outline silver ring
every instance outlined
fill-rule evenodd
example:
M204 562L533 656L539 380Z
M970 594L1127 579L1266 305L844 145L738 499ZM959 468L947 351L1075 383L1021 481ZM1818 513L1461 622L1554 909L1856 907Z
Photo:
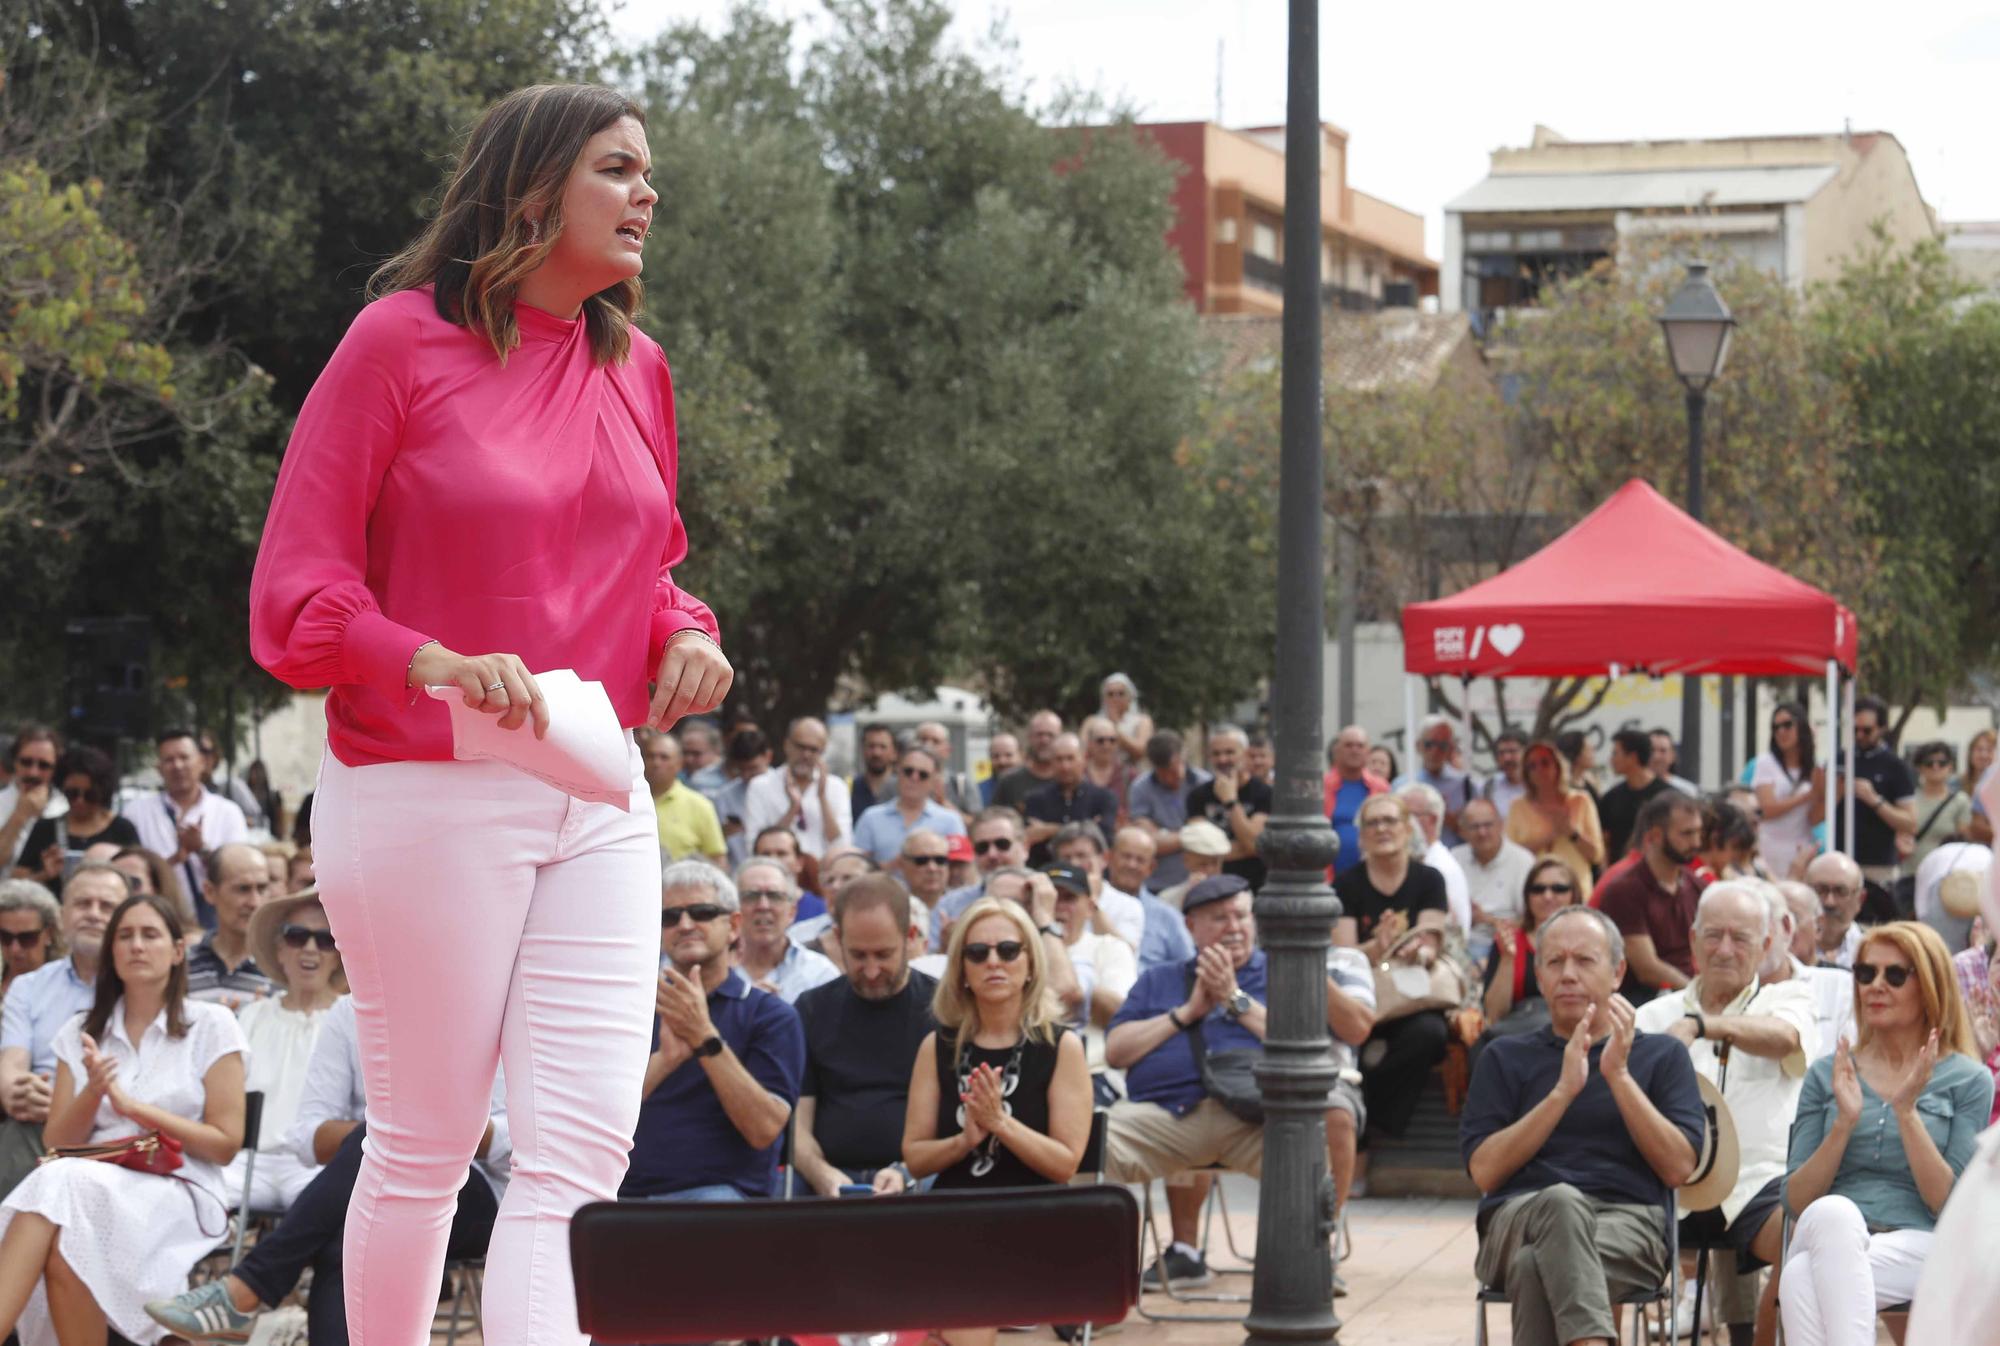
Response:
M489 692L505 690L505 685L504 681L500 681L488 686L485 690Z

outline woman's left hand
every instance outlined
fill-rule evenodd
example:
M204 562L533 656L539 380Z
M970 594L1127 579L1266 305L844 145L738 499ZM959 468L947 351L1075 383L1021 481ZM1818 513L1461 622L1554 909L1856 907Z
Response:
M984 1133L996 1133L1006 1118L1000 1074L989 1065L983 1064L972 1073L965 1099L967 1123L976 1124Z
M119 1115L125 1115L130 1101L118 1083L116 1062L102 1050L89 1034L82 1036L83 1058L88 1086L98 1091Z
M665 732L686 715L707 713L719 707L733 682L733 668L719 647L704 634L691 628L676 633L667 640L658 668L647 720L648 726Z
M1938 1055L1938 1033L1934 1029L1928 1036L1925 1046L1918 1054L1909 1071L1890 1096L1888 1100L1895 1114L1900 1117L1910 1115L1927 1084Z

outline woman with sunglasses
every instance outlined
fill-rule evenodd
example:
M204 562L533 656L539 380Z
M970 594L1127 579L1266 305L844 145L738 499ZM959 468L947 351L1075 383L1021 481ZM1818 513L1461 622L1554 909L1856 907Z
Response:
M1914 757L1918 770L1918 788L1915 805L1918 824L1902 867L1905 873L1914 874L1933 851L1947 842L1964 840L1973 811L1971 798L1954 783L1955 762L1953 748L1942 740L1921 745Z
M1525 1009L1541 1002L1542 996L1534 968L1535 932L1558 910L1581 902L1581 886L1574 872L1562 860L1545 856L1534 863L1524 884L1523 921L1519 924L1503 919L1495 920L1495 945L1485 969L1484 1009L1488 1025L1498 1025L1517 1009Z
M1538 739L1524 754L1525 793L1510 806L1506 821L1506 836L1539 856L1546 855L1562 860L1578 880L1581 902L1589 901L1594 867L1604 862L1605 848L1597 808L1589 794L1568 784L1571 770L1553 743Z
M304 1099L309 1059L331 1007L349 990L328 919L314 888L265 901L251 916L247 937L256 965L267 973L281 994L250 1001L237 1014L250 1050L247 1087L264 1095L251 1208L288 1208L320 1169L302 1164L290 1135ZM244 1156L240 1156L227 1173L232 1200L242 1191Z
M59 761L53 780L68 803L68 812L60 818L42 818L31 827L22 849L23 866L15 870L18 876L35 878L60 895L67 853L78 853L99 842L128 846L140 843L136 827L109 807L117 792L117 771L108 754L87 745L73 746Z
M1823 778L1817 764L1813 731L1804 705L1793 700L1779 704L1772 713L1768 749L1754 760L1750 782L1757 797L1760 810L1758 850L1765 864L1777 877L1799 877L1818 848L1812 833L1811 806Z
M931 1009L939 1028L921 1044L912 1074L903 1146L904 1159L915 1178L937 1173L936 1189L1061 1184L1074 1174L1089 1133L1092 1093L1081 1039L1061 1025L1061 1010L1048 990L1047 965L1041 938L1026 911L1014 902L982 897L953 924L945 965Z
M1916 922L1894 922L1867 932L1853 961L1858 1031L1852 1051L1843 1042L1809 1069L1792 1130L1785 1207L1799 1218L1783 1266L1779 1303L1789 1346L1870 1346L1876 1339L1875 1319L1882 1308L1912 1299L1938 1216L1969 1160L1990 1112L1995 1083L1980 1061L1950 956L1937 933Z

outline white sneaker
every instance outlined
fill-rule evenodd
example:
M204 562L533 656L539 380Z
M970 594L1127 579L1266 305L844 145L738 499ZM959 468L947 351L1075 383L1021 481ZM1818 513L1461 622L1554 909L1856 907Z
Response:
M1694 1284L1690 1281L1683 1283L1680 1297L1675 1306L1671 1335L1671 1339L1689 1339L1695 1336ZM1648 1323L1650 1335L1656 1340L1661 1340L1660 1324L1649 1316Z

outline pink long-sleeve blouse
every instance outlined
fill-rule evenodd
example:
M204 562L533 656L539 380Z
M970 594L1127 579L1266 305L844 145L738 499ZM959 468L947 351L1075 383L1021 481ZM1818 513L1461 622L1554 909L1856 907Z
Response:
M711 610L671 580L688 547L675 500L677 449L671 379L659 345L634 328L629 360L601 367L592 356L585 323L517 304L520 343L503 366L483 337L440 317L428 287L389 295L360 312L306 400L285 455L259 551L250 594L252 656L295 688L328 687L329 747L348 766L453 757L447 708L404 685L412 655L429 639L464 654L515 653L535 672L566 667L603 684L624 726L643 724L655 669L667 637L690 627L718 636Z

